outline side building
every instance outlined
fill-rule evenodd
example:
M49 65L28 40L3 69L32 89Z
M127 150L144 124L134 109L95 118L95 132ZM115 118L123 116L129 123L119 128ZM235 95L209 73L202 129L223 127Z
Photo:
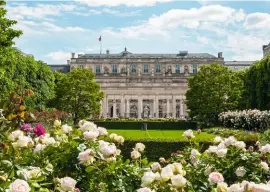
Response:
M166 117L183 118L187 116L186 98L185 95L188 89L187 78L194 75L199 71L201 66L213 63L217 63L224 64L224 59L221 52L216 56L206 53L189 53L186 51L180 51L179 53L167 54L134 54L126 50L118 54L110 54L108 49L105 54L86 54L80 55L76 58L74 52L69 62L71 71L76 68L91 68L96 76L96 80L101 86L106 96L101 103L102 109L100 116L104 118L112 117L115 118L119 117L142 118L162 118Z
M270 43L267 45L263 45L262 50L263 48L263 55L264 57L269 55L270 53Z

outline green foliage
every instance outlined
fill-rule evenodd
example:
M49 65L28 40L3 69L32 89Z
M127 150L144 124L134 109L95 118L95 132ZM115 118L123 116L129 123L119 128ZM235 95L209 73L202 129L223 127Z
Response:
M90 69L82 69L78 68L73 70L69 73L65 75L60 77L56 85L56 97L54 101L53 100L54 105L60 109L65 111L71 113L73 118L74 124L80 119L88 118L92 115L93 116L100 113L100 102L103 97L103 92L100 91L100 85L94 80L94 75Z
M249 142L251 144L255 144L255 143L259 138L261 134L257 132L244 130L237 130L228 128L216 127L217 128L213 128L203 129L203 131L211 134L218 135L222 137L226 137L233 136L238 140L245 141L245 142Z
M5 4L6 6L5 0L1 0L0 3L0 27L1 25L0 32L0 53L4 49L8 47L11 47L14 43L14 38L19 37L22 33L22 31L12 29L11 27L15 25L17 23L16 21L7 19L6 16L7 11L4 8Z
M192 129L196 129L196 123L194 122L188 122L181 120L183 121L173 122L164 122L144 121L106 121L94 121L98 126L105 127L108 129L122 129L124 128L128 130L142 130L145 123L147 124L147 129L152 130L181 130Z
M190 111L189 114L190 117L195 120L203 126L210 126L214 125L218 123L218 114L224 111L236 109L238 107L238 103L241 98L242 91L243 87L243 83L240 77L236 75L229 69L219 64L212 64L201 67L199 72L188 80L189 89L186 94L187 100L187 106Z
M136 143L141 142L146 146L146 150L145 148L144 154L150 162L152 162L156 161L161 157L166 158L166 159L171 157L171 155L178 151L183 151L184 149L192 146L192 144L189 140L180 142L178 141L153 141L149 139L150 140L138 140L134 141L126 140L124 144L125 145L120 146L121 152L122 156L123 154L124 159L128 159L130 156L130 152L134 147ZM203 150L207 149L212 143L210 139L209 142L200 142L196 143L201 146L199 147Z
M256 62L246 71L244 79L244 88L243 97L242 108L254 109L265 110L269 110L270 108L270 93L269 95L270 89L270 56L266 57L265 57L259 61Z

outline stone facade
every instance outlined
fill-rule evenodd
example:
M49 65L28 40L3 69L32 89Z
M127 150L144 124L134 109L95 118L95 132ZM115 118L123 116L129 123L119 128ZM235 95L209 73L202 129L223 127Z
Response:
M270 43L267 45L263 45L263 55L264 57L270 54Z
M167 117L184 118L187 114L186 99L185 94L188 88L187 82L187 78L197 73L202 65L210 64L216 62L224 65L224 59L221 52L217 57L207 53L189 53L185 51L173 54L135 54L128 52L126 47L124 51L118 54L110 54L107 49L106 54L89 54L79 55L76 59L74 52L69 62L71 70L78 67L83 68L91 68L96 75L96 81L100 84L105 95L105 97L101 103L102 109L100 116L106 118L111 117L115 118L119 117L142 118L160 118Z
M70 65L64 64L59 64L55 65L53 64L48 66L50 67L52 71L64 73L66 73L70 72Z
M224 67L225 66L229 68L234 71L245 69L249 68L254 62L255 61L225 61Z

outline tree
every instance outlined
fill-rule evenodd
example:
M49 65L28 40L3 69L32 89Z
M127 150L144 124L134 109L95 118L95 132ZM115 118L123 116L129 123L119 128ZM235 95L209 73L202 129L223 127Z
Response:
M7 11L3 8L6 4L7 3L3 0L1 0L0 3L0 50L10 47L14 44L14 38L19 37L22 33L22 31L12 29L11 27L17 23L17 21L7 19L6 16Z
M82 69L78 68L74 70L58 79L56 86L56 97L53 102L56 107L67 112L71 113L75 125L79 119L87 118L100 112L100 102L103 97L103 93L100 89L100 85L95 81L94 75L90 69Z
M266 57L265 57L259 61L256 61L247 71L244 78L244 97L243 97L245 102L244 105L245 108L252 109L269 110L270 108L270 56Z
M190 111L189 113L190 117L198 121L203 126L208 126L215 125L218 121L218 115L222 112L229 110L232 110L237 108L239 100L241 99L241 95L243 88L243 81L229 69L219 64L212 64L201 67L199 72L194 76L188 79L189 89L186 94L187 102L187 106Z

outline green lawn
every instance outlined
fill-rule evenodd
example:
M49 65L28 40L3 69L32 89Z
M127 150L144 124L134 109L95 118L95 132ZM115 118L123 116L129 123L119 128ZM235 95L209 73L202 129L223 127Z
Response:
M122 136L127 140L144 140L148 139L155 140L161 140L168 141L172 140L183 141L187 141L187 139L186 138L182 136L184 131L182 130L168 130L164 131L160 130L150 130L146 131L136 130L108 130L110 134L111 133L115 133ZM215 135L203 132L199 134L198 135L196 131L194 131L195 138L192 140L201 141L212 141L215 136Z

